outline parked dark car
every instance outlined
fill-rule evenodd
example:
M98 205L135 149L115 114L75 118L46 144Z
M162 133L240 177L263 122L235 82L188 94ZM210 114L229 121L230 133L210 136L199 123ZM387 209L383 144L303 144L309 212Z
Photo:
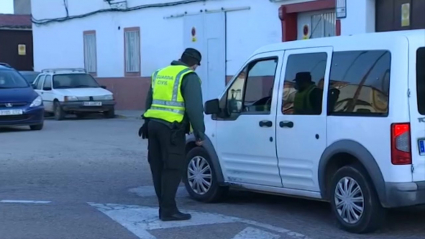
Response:
M36 78L39 74L39 72L31 71L20 71L19 73L26 79L28 83L32 84Z
M5 65L0 65L0 126L29 126L31 130L40 130L43 128L44 118L44 106L41 97L35 92L33 88L17 70Z

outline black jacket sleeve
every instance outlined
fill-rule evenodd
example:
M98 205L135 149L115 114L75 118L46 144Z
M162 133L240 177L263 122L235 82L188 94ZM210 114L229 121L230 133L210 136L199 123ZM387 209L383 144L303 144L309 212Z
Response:
M181 90L185 103L185 108L186 114L193 129L195 137L200 140L205 140L205 133L204 114L201 83L199 78L196 73L190 73L185 76L182 80Z
M153 97L152 93L153 95L152 89L152 85L150 85L146 98L145 103L145 110L148 110L151 106Z

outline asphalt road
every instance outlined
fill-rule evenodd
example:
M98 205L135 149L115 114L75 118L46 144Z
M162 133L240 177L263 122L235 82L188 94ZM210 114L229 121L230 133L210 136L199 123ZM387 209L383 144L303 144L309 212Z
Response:
M96 119L55 121L47 119L43 131L30 131L25 128L0 129L0 239L78 239L128 239L132 238L155 239L187 238L224 239L248 239L307 238L318 239L337 238L341 239L362 238L425 238L425 209L416 208L393 211L389 214L387 226L379 232L361 236L345 233L336 228L329 207L326 203L243 192L232 192L226 202L215 204L203 204L191 200L183 188L179 189L178 202L182 210L193 212L193 220L186 222L173 222L163 223L157 220L157 209L146 157L146 142L138 138L136 134L141 121L134 119Z

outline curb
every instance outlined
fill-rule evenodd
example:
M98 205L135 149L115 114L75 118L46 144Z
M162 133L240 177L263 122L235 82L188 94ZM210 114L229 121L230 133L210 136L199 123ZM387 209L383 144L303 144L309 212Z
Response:
M128 116L116 114L115 117L115 118L126 119L136 119L140 120L143 119L139 116Z

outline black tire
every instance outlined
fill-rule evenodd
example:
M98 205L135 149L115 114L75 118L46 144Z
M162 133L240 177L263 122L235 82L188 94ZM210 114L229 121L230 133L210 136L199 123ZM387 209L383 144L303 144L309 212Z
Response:
M109 110L104 112L103 113L106 118L115 118L115 112L114 108L113 108Z
M43 129L44 125L43 122L42 124L34 125L30 125L30 129L34 131L38 131Z
M75 114L78 119L82 119L86 117L87 115L87 113L75 113Z
M375 231L381 227L384 223L386 214L386 210L382 207L373 184L364 168L361 165L355 164L342 167L335 173L332 179L330 189L330 200L332 211L334 214L340 227L344 230L353 233L367 233ZM359 219L350 223L345 220L340 214L337 208L336 193L339 181L345 179L354 180L360 188L360 192L352 196L358 198L362 195L364 200L363 203L354 204L363 208L363 212L361 213L357 210L355 210L357 215L360 215ZM354 187L349 191L354 192L356 187Z
M224 198L230 188L224 186L220 186L217 182L214 165L213 165L209 155L206 150L202 147L196 147L191 149L186 156L186 161L183 178L184 183L187 191L191 197L195 200L203 202L210 203L217 202ZM208 191L203 194L198 193L192 188L188 178L189 177L188 173L189 165L193 159L198 156L206 160L210 168L209 172L211 173L210 186Z
M59 121L64 119L65 117L65 113L57 100L56 102L55 100L54 105L54 118Z

